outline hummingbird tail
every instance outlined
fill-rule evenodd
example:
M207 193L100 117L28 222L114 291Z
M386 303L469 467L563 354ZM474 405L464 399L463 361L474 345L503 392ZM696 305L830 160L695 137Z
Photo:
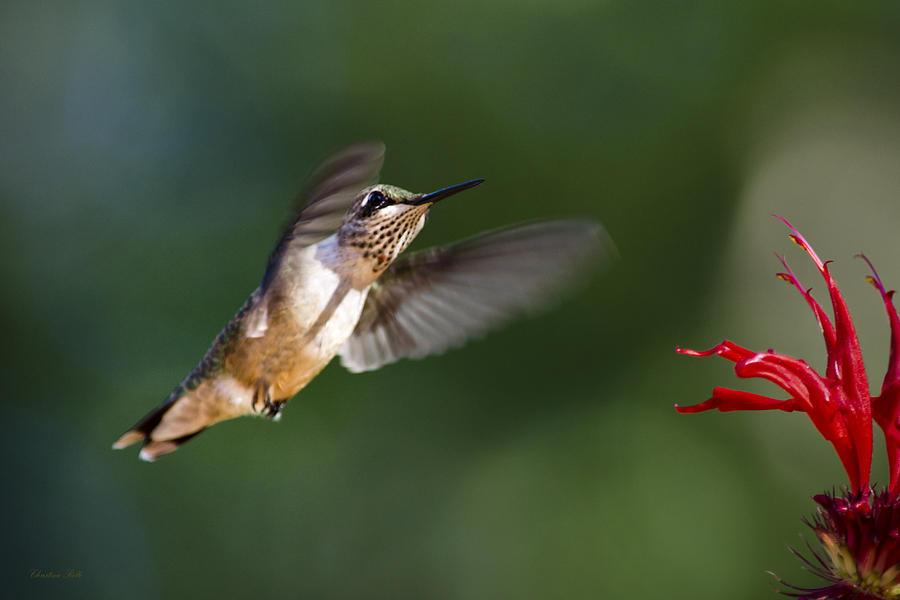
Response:
M160 456L172 452L205 429L204 427L194 432L177 438L161 440L154 439L153 434L166 414L180 398L170 398L152 411L142 419L132 428L118 438L113 445L113 449L123 449L135 443L143 441L143 445L140 452L139 457L143 460L151 462Z
M148 414L118 439L113 445L113 449L121 449L138 442L143 442L139 457L146 461L153 461L160 456L172 452L214 423L252 412L250 392L238 393L244 388L238 388L233 380L223 380L207 379L189 391L180 387L163 403Z
M163 416L173 405L175 400L170 398L153 410L138 422L138 423L117 439L113 446L114 449L122 449L142 440L146 440L151 433L161 421Z

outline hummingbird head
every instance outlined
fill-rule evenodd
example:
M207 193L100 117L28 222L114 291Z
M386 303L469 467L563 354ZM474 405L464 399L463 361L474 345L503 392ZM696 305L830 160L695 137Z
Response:
M484 179L477 179L425 194L414 193L395 186L381 184L368 187L361 191L346 215L338 232L339 244L355 249L360 255L359 259L376 276L389 266L412 241L421 230L424 225L428 211L436 202L482 183Z

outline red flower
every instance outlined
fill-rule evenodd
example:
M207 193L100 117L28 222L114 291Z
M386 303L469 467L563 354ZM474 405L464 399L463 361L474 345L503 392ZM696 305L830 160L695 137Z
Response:
M833 322L807 289L803 288L782 257L778 257L786 271L777 276L797 287L812 310L825 339L828 363L823 377L804 361L769 350L765 352L754 352L727 340L707 351L677 349L679 353L702 357L715 354L734 362L737 377L767 379L784 390L789 397L783 400L725 388L715 388L710 399L698 405L675 408L682 413L694 413L714 409L722 411L774 409L805 412L819 431L835 448L849 479L850 488L845 499L824 495L814 498L821 506L818 518L810 524L825 548L830 565L817 556L822 567L819 572L833 584L819 590L799 590L801 598L900 598L900 503L897 499L900 489L900 320L892 301L893 291L887 292L870 262L863 257L874 273L868 280L881 294L891 327L891 345L889 365L879 396L871 397L858 339L847 307L825 262L820 259L806 240L787 220L781 219L792 231L790 238L804 249L814 262L825 281L832 305ZM884 431L890 468L889 490L875 495L870 485L873 419Z

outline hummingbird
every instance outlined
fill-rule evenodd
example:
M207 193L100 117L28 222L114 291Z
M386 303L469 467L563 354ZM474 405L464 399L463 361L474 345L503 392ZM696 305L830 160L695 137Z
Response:
M162 404L150 412L112 444L117 450L142 441L139 458L150 461L173 451L215 423L248 414L278 419L285 404L314 378L336 355L350 372L370 371L403 358L418 358L443 352L516 314L543 304L593 256L608 256L611 245L601 226L593 221L565 220L528 223L489 232L452 244L399 256L424 227L431 208L438 202L483 183L481 178L422 194L377 182L385 151L381 143L356 144L332 156L314 173L298 208L271 252L260 284L215 339L204 357Z

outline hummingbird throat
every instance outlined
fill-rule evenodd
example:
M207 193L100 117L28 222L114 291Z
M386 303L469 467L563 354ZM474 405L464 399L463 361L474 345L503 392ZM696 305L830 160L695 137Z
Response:
M375 277L386 269L413 240L423 227L430 204L415 206L411 205L397 204L383 209L363 222L345 223L339 232L339 241L342 246L355 249L358 254L358 264Z

